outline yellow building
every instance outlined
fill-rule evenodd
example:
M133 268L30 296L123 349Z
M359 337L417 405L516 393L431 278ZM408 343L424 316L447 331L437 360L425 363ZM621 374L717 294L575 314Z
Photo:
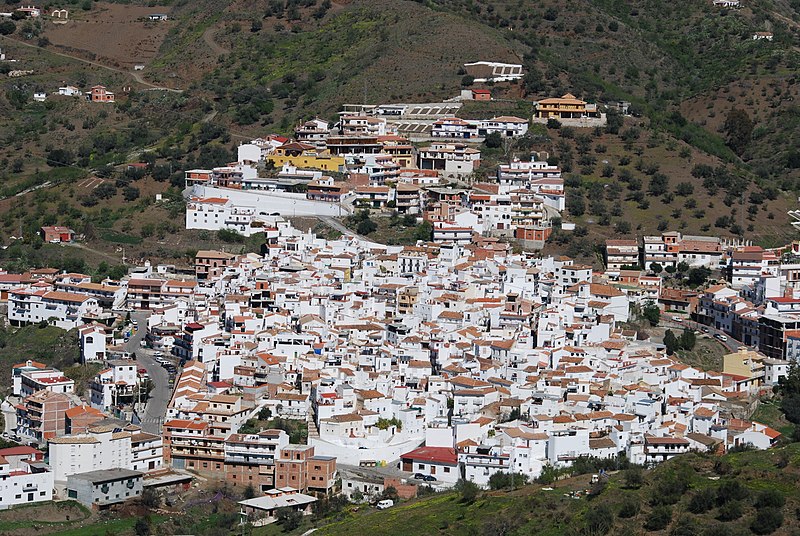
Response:
M561 97L543 99L535 103L535 107L534 118L545 119L555 118L559 120L568 119L594 118L599 116L596 104L590 104L580 99L569 93Z
M266 160L273 163L276 168L280 168L286 163L299 168L304 168L317 169L330 172L338 172L342 170L345 164L345 160L343 156L336 156L332 155L327 151L319 152L314 145L297 142L290 142L275 149L274 153L266 157Z
M404 168L414 168L416 163L416 158L412 144L405 138L395 135L378 136L378 141L383 145L382 153L392 156L392 161Z
M737 380L737 384L745 379L752 380L749 383L759 384L764 375L764 369L763 360L765 356L757 352L746 347L740 347L738 351L734 353L728 354L723 357L723 373L742 378Z

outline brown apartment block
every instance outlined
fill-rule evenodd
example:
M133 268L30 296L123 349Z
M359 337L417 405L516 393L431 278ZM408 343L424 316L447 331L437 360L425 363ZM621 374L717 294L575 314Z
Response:
M291 487L304 492L312 492L327 494L333 489L337 477L336 464L336 458L327 456L314 456L314 446L302 445L290 445L281 449L280 456L276 464L275 477L275 484L276 488Z
M224 252L209 250L202 250L197 252L195 260L196 279L201 280L218 277L223 273L225 269L235 258L235 256Z
M232 434L225 440L225 453L224 464L225 480L235 487L252 485L254 489L263 493L275 487L275 466L281 447L288 446L288 436L285 431L273 429L266 429L257 434Z
M164 423L163 432L163 456L165 465L180 469L196 471L206 476L220 479L224 478L224 436L213 435L207 422L196 420L173 419Z
M41 390L26 398L23 403L17 406L17 417L18 427L23 434L34 438L40 442L44 442L48 439L65 435L65 413L72 406L71 399L63 393L55 393L45 390Z

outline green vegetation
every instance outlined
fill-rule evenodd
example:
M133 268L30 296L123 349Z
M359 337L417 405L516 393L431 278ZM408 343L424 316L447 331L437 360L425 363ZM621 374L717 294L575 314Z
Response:
M78 337L75 331L67 331L51 326L30 325L20 328L0 328L0 389L11 389L11 369L14 364L24 362L29 359L51 365L67 372L79 361L80 351L78 344Z
M381 243L392 245L414 245L418 240L431 241L433 228L430 223L425 221L417 223L417 217L410 215L400 216L395 210L388 214L379 214L373 217L369 210L362 209L344 219L344 223L359 234Z
M419 499L382 511L350 511L344 519L324 525L318 530L319 534L329 536L366 533L405 534L408 526L413 526L416 534L545 534L637 534L644 530L668 530L664 534L677 535L689 534L704 535L752 533L767 534L780 530L787 534L800 527L794 509L800 506L797 480L800 444L796 443L783 448L765 452L745 451L716 458L712 455L694 454L678 457L646 472L633 468L610 476L608 480L586 498L576 500L564 494L575 485L565 481L566 487L548 491L530 485L511 491L465 491L462 483L456 491ZM787 467L782 463L785 459L792 460Z
M294 444L306 444L308 436L308 426L305 420L277 418L270 418L271 412L266 408L261 411L256 419L250 419L243 424L239 429L239 433L246 434L256 434L265 429L278 429L286 431L289 436L290 442Z

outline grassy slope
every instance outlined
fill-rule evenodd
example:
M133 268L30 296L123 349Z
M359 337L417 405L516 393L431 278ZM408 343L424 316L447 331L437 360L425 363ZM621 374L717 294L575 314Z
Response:
M79 355L78 338L76 332L72 331L68 332L58 328L50 326L43 328L33 325L12 331L0 330L0 387L0 391L10 390L11 382L11 369L14 364L24 362L28 359L52 365L66 371L78 361Z
M688 517L690 522L701 527L709 527L717 524L718 507L698 515L688 513L687 506L692 495L707 488L716 490L725 478L734 477L750 491L750 498L743 500L744 514L739 520L724 523L730 531L718 534L737 534L740 529L749 534L748 527L755 513L752 505L757 492L770 488L780 490L788 500L783 508L784 522L780 534L788 534L800 526L795 512L800 496L797 479L800 468L800 444L792 444L786 447L766 452L748 452L726 455L715 473L715 457L692 455L677 458L647 473L645 485L640 489L626 489L621 474L613 475L604 491L596 498L576 500L562 496L565 490L541 491L541 486L529 486L519 491L486 493L469 506L460 503L456 494L448 493L414 501L383 511L367 508L351 514L345 520L322 527L316 534L328 536L369 533L393 535L408 534L408 527L414 527L414 534L579 534L585 528L585 514L604 505L609 506L616 516L609 534L640 534L651 509L649 503L652 497L658 495L657 483L680 473L686 474L690 487L673 507L673 529L681 517ZM629 520L617 517L621 504L630 499L640 505L640 513ZM778 468L784 462L789 462L786 467ZM685 534L701 534L699 530ZM506 532L497 532L501 526Z

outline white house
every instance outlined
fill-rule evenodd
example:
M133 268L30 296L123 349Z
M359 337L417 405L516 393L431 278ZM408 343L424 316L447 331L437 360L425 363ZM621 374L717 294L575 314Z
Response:
M81 354L81 363L95 362L105 360L107 351L106 344L106 334L104 328L99 325L95 324L84 327L79 330Z
M64 96L82 96L83 92L80 88L74 86L68 85L69 86L59 87L58 90L58 94Z
M48 501L52 500L54 475L48 466L43 462L43 453L31 447L25 446L0 449L0 507L5 508L17 505Z
M478 130L478 135L484 137L494 133L497 133L506 138L520 137L526 134L528 130L528 120L512 116L499 116L486 120L479 121Z

